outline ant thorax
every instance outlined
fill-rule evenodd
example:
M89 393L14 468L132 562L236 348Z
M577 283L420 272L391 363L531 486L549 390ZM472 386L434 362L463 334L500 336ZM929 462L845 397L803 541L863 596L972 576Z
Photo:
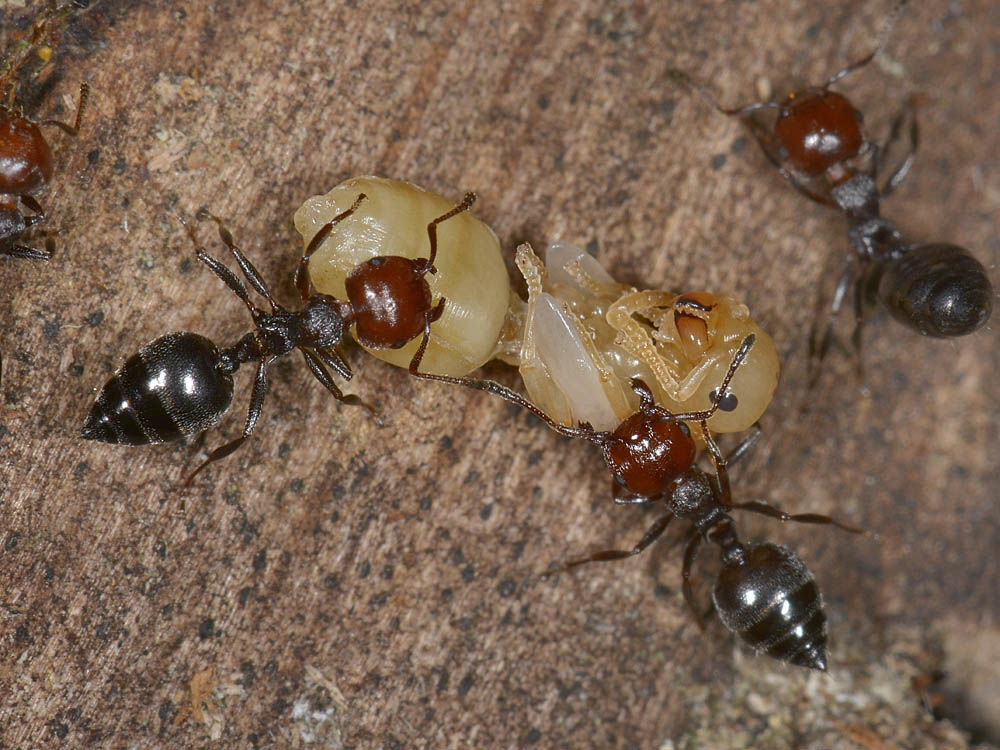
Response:
M399 256L416 259L428 257L428 223L455 208L455 202L406 182L374 177L357 177L344 182L326 194L309 198L295 213L294 222L306 246L323 226L351 207L361 193L366 196L354 212L339 222L309 259L309 278L316 291L341 299L347 299L346 279L358 266L379 256ZM438 250L433 272L424 275L434 301L445 299L442 316L433 323L428 346L420 365L422 372L459 376L470 373L495 356L495 348L506 317L511 294L508 274L495 233L485 224L466 210L437 226ZM367 348L373 356L400 367L408 367L420 342L419 337L399 348Z
M526 244L518 248L516 262L528 286L528 301L512 300L511 319L498 348L502 359L518 367L531 401L560 424L573 425L586 421L597 430L612 430L636 411L639 403L630 381L637 377L649 384L658 403L672 411L696 411L711 408L713 384L720 382L745 336L755 334L757 343L733 379L726 401L708 423L717 432L743 431L755 422L766 409L776 388L780 364L772 339L751 320L747 307L730 296L698 292L678 294L653 290L641 291L615 281L594 258L572 245L555 244L549 248L545 265Z

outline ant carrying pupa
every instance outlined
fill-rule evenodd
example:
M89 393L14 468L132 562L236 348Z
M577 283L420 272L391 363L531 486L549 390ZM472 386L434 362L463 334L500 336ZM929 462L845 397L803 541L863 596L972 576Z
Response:
M235 452L254 432L267 390L267 367L278 358L298 348L313 376L340 401L375 411L356 396L343 394L334 382L328 367L347 381L353 376L349 365L337 349L349 327L354 326L361 341L372 348L397 348L422 334L425 347L431 324L440 316L445 300L433 303L424 275L434 272L437 225L468 209L475 197L471 194L429 225L430 257L414 259L380 255L356 266L348 277L346 300L312 292L305 274L296 274L297 283L306 301L303 310L289 311L275 300L260 274L236 244L220 219L205 210L198 217L216 222L222 242L230 250L251 288L267 300L272 311L266 312L255 305L245 284L226 266L206 253L185 221L185 226L197 250L197 255L249 309L255 328L232 346L220 349L213 341L192 332L174 332L158 338L130 357L102 388L82 430L82 437L112 443L135 445L173 441L202 431L219 422L231 404L234 390L232 375L242 364L255 362L257 367L246 424L241 436L212 451L187 482L206 466ZM367 196L359 194L350 208L331 219L319 231L304 256L303 267L314 248L341 221L363 204Z
M712 429L723 432L743 431L756 421L770 402L778 381L778 353L769 336L753 321L746 306L731 296L700 291L680 294L635 288L615 281L594 258L564 242L550 246L544 265L527 244L518 248L515 261L528 287L527 303L512 291L496 235L470 213L451 221L440 239L436 274L428 279L432 291L448 301L431 334L420 370L460 378L495 358L517 367L532 401L563 425L586 421L601 429L610 429L635 410L638 402L629 384L632 377L641 377L651 385L659 402L684 410L708 408L712 380L720 378L739 343L750 332L757 336L758 344L740 372L730 400L712 419ZM450 203L446 198L406 182L375 177L357 177L305 202L296 213L295 226L313 250L300 268L320 292L343 297L347 275L360 261L389 252L415 258L425 253L424 225ZM319 227L350 206L360 190L369 199L317 245L314 240ZM415 343L400 350L372 350L372 355L399 366L408 367L416 347Z
M617 488L615 503L640 504L663 502L667 509L632 550L607 550L563 565L545 575L589 562L616 560L639 554L663 534L674 517L690 521L693 526L684 554L682 573L684 597L701 623L691 584L691 568L702 540L719 545L723 565L713 591L713 602L723 624L747 645L778 660L825 671L827 635L826 618L818 586L802 559L786 548L772 543L744 544L739 540L730 511L739 509L787 521L832 525L856 533L861 531L826 516L814 514L789 514L764 502L733 503L726 464L747 451L754 437L743 443L728 459L722 454L706 423L725 400L733 378L756 344L753 333L743 340L715 391L714 404L707 410L675 414L656 404L651 390L640 378L631 382L640 402L639 410L611 431L598 431L588 424L572 427L561 424L515 391L494 381L418 373L424 379L456 384L492 393L533 413L561 435L583 439L598 445ZM696 466L696 444L687 422L697 423L715 466L714 476Z

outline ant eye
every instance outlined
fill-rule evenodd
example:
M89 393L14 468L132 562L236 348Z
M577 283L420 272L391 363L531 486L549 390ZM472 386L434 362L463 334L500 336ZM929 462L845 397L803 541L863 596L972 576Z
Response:
M679 425L681 430L686 436L690 437L691 433L690 429L686 423L682 422Z
M709 396L711 403L717 404L719 409L726 412L732 412L738 407L739 403L738 398L731 392L727 392L719 399L718 389L712 390Z
M627 486L624 478L618 473L613 473L613 479L617 485L625 487Z

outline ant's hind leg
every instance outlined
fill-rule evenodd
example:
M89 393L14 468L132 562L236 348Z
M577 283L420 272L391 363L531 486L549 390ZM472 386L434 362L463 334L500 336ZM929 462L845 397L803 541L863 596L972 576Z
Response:
M376 423L380 427L384 425L375 408L357 396L352 394L345 395L337 386L324 366L325 363L330 364L316 351L311 351L304 349L300 349L308 367L316 379L338 400L346 404L363 408Z
M833 328L848 292L857 273L855 256L852 250L845 263L844 269L835 288L832 300L825 316L825 322L821 330L819 320L822 314L818 313L810 333L808 357L809 359L807 384L810 389L816 385L822 370L822 364L829 350L833 337Z
M803 514L789 514L780 509L760 501L751 501L735 504L731 508L743 510L774 518L783 522L791 521L801 523L832 525L845 531L858 534L864 533L864 529L852 526L825 515L809 513Z
M182 486L186 488L190 486L195 476L209 465L229 456L242 446L251 435L260 416L263 403L267 390L266 368L271 360L263 360L259 363L252 391L247 418L243 432L241 436L213 450L203 463L198 466L187 478Z
M24 259L43 260L50 260L52 256L51 249L41 250L28 246L16 244L7 249L0 251L0 255Z
M655 521L642 538L631 550L606 550L595 553L588 557L568 562L558 566L542 574L543 579L574 567L592 562L618 560L623 559L640 554L655 541L662 536L674 515L668 512Z
M693 530L685 550L682 568L682 591L684 598L690 609L700 630L705 630L705 619L699 611L694 596L691 578L691 570L698 553L702 538L701 534L697 530ZM713 611L709 608L708 612Z
M909 118L910 124L908 129L909 137L909 145L906 155L903 160L887 178L879 190L882 198L886 197L896 190L907 177L915 160L919 142L919 130L916 115L916 97L909 97L893 122L888 136L885 143L876 151L878 158L874 166L876 176L883 160L899 137L904 122Z

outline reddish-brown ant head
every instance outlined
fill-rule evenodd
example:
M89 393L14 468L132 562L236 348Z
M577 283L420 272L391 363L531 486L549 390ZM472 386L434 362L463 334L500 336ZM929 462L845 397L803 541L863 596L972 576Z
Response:
M860 114L846 98L838 93L823 89L812 89L800 94L790 96L781 108L775 126L775 137L787 154L788 161L795 169L810 175L819 175L831 167L858 154L864 142L860 124Z
M415 260L398 256L379 256L357 266L345 279L347 295L353 309L357 338L363 346L376 349L400 348L421 334L432 306L431 290L424 276L428 270L426 258Z
M31 195L39 193L46 185L53 175L53 163L51 151L37 124L24 117L0 109L0 193L19 195Z
M650 497L663 493L668 489L668 485L692 465L695 459L696 447L689 430L683 422L665 420L661 415L640 410L620 424L603 443L604 458L615 479L635 495Z

